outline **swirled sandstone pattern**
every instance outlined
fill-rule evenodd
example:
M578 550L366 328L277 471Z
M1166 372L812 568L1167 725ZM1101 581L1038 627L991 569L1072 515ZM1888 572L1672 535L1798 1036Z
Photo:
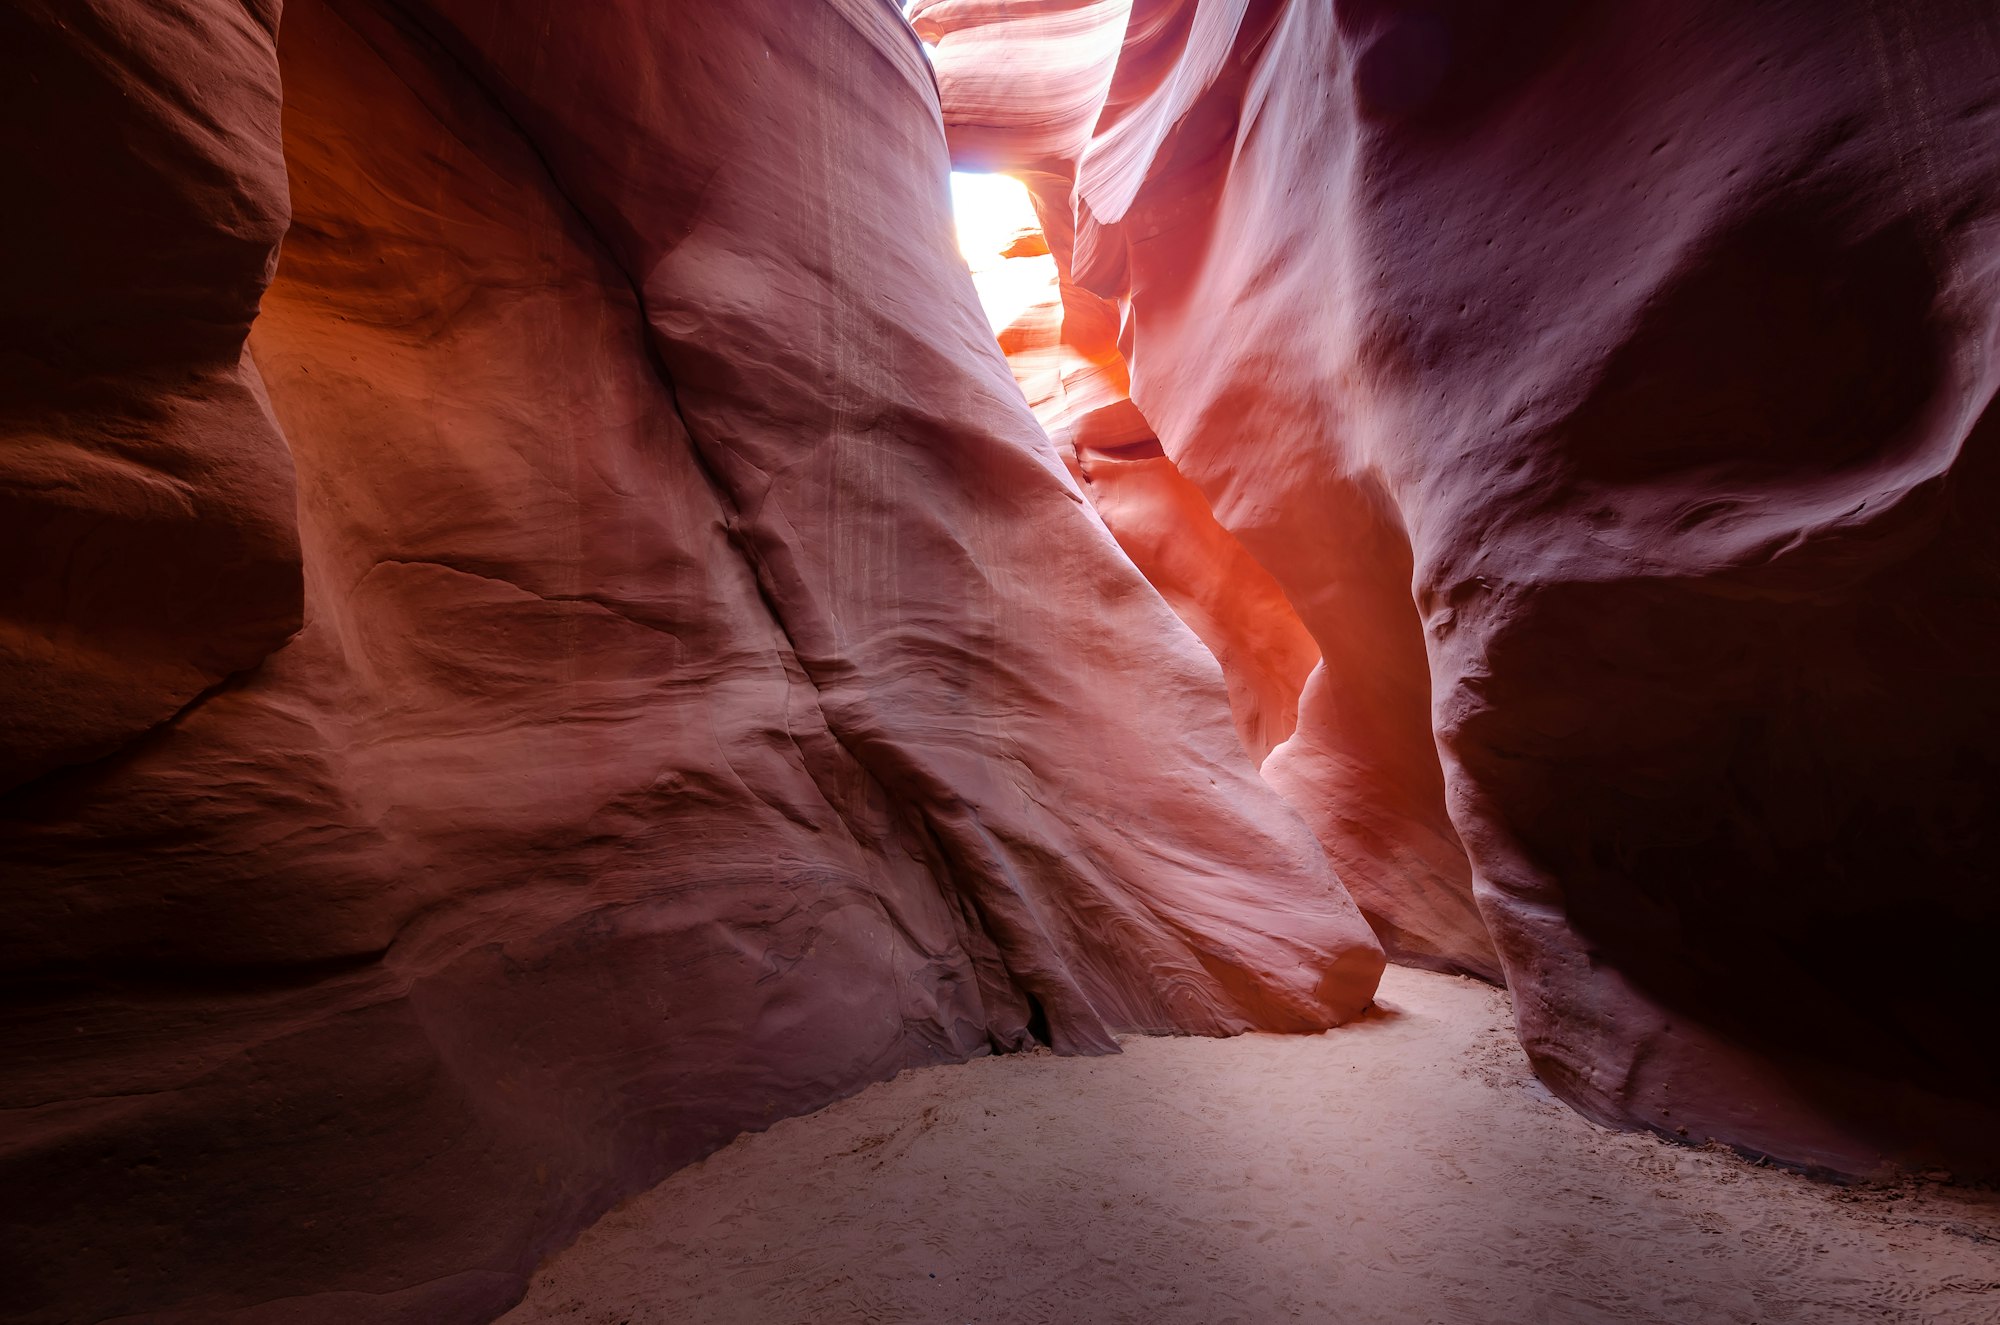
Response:
M1018 395L949 238L945 150L929 67L900 16L877 0L558 4L550 0L297 0L287 5L90 3L18 5L4 18L10 93L50 135L6 148L45 188L5 217L33 287L0 310L21 377L6 499L34 517L6 592L6 752L19 784L0 802L3 1184L5 1316L18 1321L471 1322L512 1302L535 1260L618 1200L727 1139L909 1067L1032 1043L1104 1052L1116 1031L1318 1030L1367 1006L1383 957L1309 834L1238 748L1217 666L1108 538Z
M1135 0L1131 5L924 0L915 21L936 41L947 124L964 162L1020 169L1074 234L1054 244L1066 280L1115 308L1133 399L1175 465L1296 606L1325 659L1301 697L1299 736L1270 756L1266 773L1307 812L1370 918L1467 940L1446 918L1467 874L1507 972L1522 1038L1545 1081L1591 1116L1854 1172L1895 1160L1996 1167L2000 1050L1988 965L2000 928L1994 647L2000 643L2000 409L2000 28L1982 3L1590 5L1570 0Z
M1080 202L1079 173L1125 157L1133 133L1165 133L1212 63L1245 64L1227 52L1235 12L1101 0L1019 4L996 0L936 0L913 8L917 32L935 42L948 136L960 166L1008 170L1028 183L1058 266L1059 309L1012 328L1002 342L1052 438L1075 448L1088 489L1128 552L1218 655L1230 680L1240 733L1267 777L1306 817L1389 952L1404 961L1498 979L1500 967L1472 897L1471 870L1446 810L1443 776L1429 724L1422 638L1408 595L1408 547L1370 477L1309 474L1289 467L1314 452L1311 435L1289 436L1287 420L1255 414L1230 420L1228 438L1272 430L1231 453L1274 460L1273 471L1227 492L1187 465L1232 443L1218 435L1196 449L1187 436L1162 435L1130 397L1131 299L1122 251ZM1205 207L1202 183L1167 175L1151 194L1174 216ZM1230 339L1248 381L1273 368L1264 347ZM1190 254L1159 249L1164 269L1176 278ZM1094 289L1090 269L1100 262L1114 269Z

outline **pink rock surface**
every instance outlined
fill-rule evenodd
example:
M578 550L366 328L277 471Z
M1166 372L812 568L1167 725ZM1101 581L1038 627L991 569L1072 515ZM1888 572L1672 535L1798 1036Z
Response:
M982 124L1060 126L1061 207L1076 223L1064 275L1118 307L1133 400L1219 519L1278 580L1325 656L1301 703L1300 734L1267 761L1266 774L1307 810L1356 898L1379 921L1418 901L1431 934L1462 942L1460 843L1513 990L1521 1036L1545 1080L1590 1115L1855 1173L1895 1160L1999 1167L2000 1047L1984 965L1997 934L1993 654L2000 632L1992 507L2000 417L2000 40L1987 5L1625 6L1456 0L1139 0L1116 61L1050 61L1102 78L1101 112L1080 139L1070 86L1036 115L1030 68L1094 7L1063 2L1007 11L935 0L917 18L936 30L947 110L971 162L997 154L951 103L957 88L1014 89L1004 114L979 102Z
M94 194L51 192L37 232L79 273L105 248L227 306L194 336L142 309L162 375L46 373L97 410L140 409L172 464L266 466L265 481L185 482L184 526L119 552L130 582L36 561L23 600L107 629L105 649L42 659L49 681L8 693L8 753L31 778L2 800L0 1182L10 1191L0 1263L8 1320L454 1321L486 1318L519 1295L528 1268L614 1202L730 1138L912 1066L1030 1044L1105 1052L1115 1032L1323 1029L1367 1006L1383 956L1310 834L1242 754L1215 663L1108 538L1015 390L948 235L945 150L928 66L902 20L878 1L601 5L293 0L278 42L229 3L187 5L156 43L145 15L105 3L78 79L9 82L43 117L142 145L183 214L92 210ZM127 499L75 457L104 435L64 423L51 464L93 523ZM262 377L270 413L181 427L172 392L194 377L217 399ZM291 229L239 366L282 216L278 87ZM174 629L126 634L121 595L140 597ZM182 618L156 599L192 576L211 588ZM247 528L269 556L203 559ZM159 702L97 697L157 671ZM30 9L38 47L63 53L63 26ZM127 313L105 286L77 321ZM32 725L35 708L69 714L61 741ZM183 258L206 243L238 265Z
M1176 470L1130 399L1123 360L1111 336L1117 325L1097 296L1049 281L1045 297L1003 330L998 340L1035 414L1124 552L1214 655L1223 672L1239 738L1251 759L1259 764L1296 729L1299 694L1318 659L1317 648L1275 581L1214 518L1203 495ZM1035 242L1016 241L1009 250L1027 258L1046 255L1050 248L1038 230Z
M1211 74L1205 61L1248 67L1226 50L1232 11L1109 3L996 4L979 0L927 0L912 11L916 31L935 43L948 137L961 167L1006 169L1029 182L1059 265L1060 331L1002 337L1018 376L1054 440L1100 456L1090 491L1126 550L1225 663L1242 736L1267 778L1306 818L1389 952L1401 960L1498 979L1499 964L1473 899L1471 869L1446 810L1443 775L1430 725L1423 639L1409 595L1409 549L1371 476L1320 474L1295 463L1312 457L1325 421L1252 414L1192 439L1185 428L1160 433L1129 397L1133 291L1122 283L1127 261L1080 200L1079 174L1127 159L1134 133L1166 133L1174 99ZM1249 393L1283 359L1287 347L1232 340ZM1163 213L1177 218L1210 205L1199 184L1175 176ZM1164 442L1166 459L1148 473L1113 464ZM1183 279L1178 251L1161 253L1165 280ZM1050 341L1062 350L1060 372L1042 365ZM1090 289L1093 262L1115 274Z

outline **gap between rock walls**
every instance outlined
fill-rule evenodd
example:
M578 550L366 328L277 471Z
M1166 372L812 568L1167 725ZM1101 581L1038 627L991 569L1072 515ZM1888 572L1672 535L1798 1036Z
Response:
M1319 1033L1365 1016L1388 959L1507 984L1520 1045L1550 1090L1591 1119L1843 1176L2000 1170L2000 1037L1984 975L1995 936L2000 494L2000 140L1989 7L1955 0L1892 16L1860 0L1815 9L1688 0L1673 12L1557 1L1036 0L713 0L582 8L549 0L22 0L0 15L0 66L21 110L0 151L23 203L0 214L11 270L0 325L0 1110L0 1273L0 1320L476 1323L518 1300L535 1265L621 1202L737 1138L915 1068L1037 1046L1108 1055L1130 1034Z

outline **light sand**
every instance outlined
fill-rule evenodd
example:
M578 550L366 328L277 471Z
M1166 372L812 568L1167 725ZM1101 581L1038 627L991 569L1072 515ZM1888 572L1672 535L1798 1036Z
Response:
M543 1269L509 1322L757 1322L1199 1323L1337 1320L1347 1322L2000 1322L2000 1195L1929 1187L1842 1189L1719 1154L1601 1131L1552 1100L1533 1078L1508 1031L1505 994L1469 981L1391 968L1375 1015L1326 1036L1127 1040L1121 1057L1074 1060L1040 1052L909 1073L814 1114L741 1139L614 1212Z

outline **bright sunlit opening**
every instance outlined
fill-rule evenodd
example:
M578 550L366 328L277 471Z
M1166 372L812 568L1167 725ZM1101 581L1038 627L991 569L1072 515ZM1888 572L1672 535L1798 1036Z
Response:
M1035 303L1055 297L1056 269L1050 256L1006 258L1005 254L1022 232L1040 229L1026 185L1008 175L958 172L951 175L951 192L959 246L970 269L993 330L999 332Z
M1039 227L1026 186L1010 175L954 172L951 176L952 201L961 251L975 270L998 262L1002 253L1020 230Z

